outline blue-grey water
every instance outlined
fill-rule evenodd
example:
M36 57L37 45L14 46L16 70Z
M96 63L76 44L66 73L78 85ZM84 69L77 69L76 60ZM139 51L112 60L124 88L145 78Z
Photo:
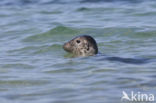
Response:
M0 5L0 102L3 103L121 103L122 92L124 91L130 95L131 91L143 93L156 95L156 36L156 0L74 0L1 0ZM120 61L112 61L103 59L103 56L95 56L80 58L73 58L66 52L62 48L63 43L80 34L87 34L94 37L98 44L99 50L102 54L115 57L126 58L134 58L144 59L149 58L148 62L136 64L134 63L127 63Z

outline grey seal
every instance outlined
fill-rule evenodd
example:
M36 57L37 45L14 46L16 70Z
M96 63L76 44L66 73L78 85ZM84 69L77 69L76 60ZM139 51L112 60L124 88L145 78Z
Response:
M99 61L103 60L116 61L125 63L134 64L141 64L148 63L149 61L149 59L145 58L127 58L117 57L107 56L100 53L98 53L98 47L96 42L94 38L88 35L82 35L78 36L65 43L64 42L63 49L66 51L70 53L74 54L75 57L79 57L92 56L97 54L101 54L96 56L99 57L99 56L101 57L95 60L101 60Z
M98 49L97 44L93 37L92 37L88 35L82 35L78 36L67 42L63 45L64 50L75 55L76 56L84 56L82 57L86 56L90 56L94 55L98 53Z

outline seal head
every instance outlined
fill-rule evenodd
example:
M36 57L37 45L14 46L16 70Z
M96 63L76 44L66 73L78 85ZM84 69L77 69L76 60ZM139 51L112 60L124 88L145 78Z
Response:
M79 36L74 38L63 45L64 50L70 53L72 53L76 56L90 56L94 55L98 53L98 49L96 41L90 36L88 35L81 35L83 36Z

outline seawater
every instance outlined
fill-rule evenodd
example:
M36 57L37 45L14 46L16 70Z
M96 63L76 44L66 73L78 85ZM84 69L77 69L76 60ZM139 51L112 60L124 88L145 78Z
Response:
M112 1L104 0L78 0L74 1L70 0L58 0L60 1L52 0L16 0L12 1L8 0L2 0L0 4L0 102L3 103L76 103L117 103L121 102L122 90L128 93L132 91L156 95L156 84L155 80L156 74L156 63L154 60L156 57L156 12L156 1L152 0L145 1L135 0L110 0ZM82 34L86 34L94 37L98 44L100 53L105 55L126 58L148 58L152 60L148 63L136 64L132 64L116 61L103 60L101 56L95 56L80 58L71 58L69 54L65 52L62 48L63 43L71 39L76 36Z

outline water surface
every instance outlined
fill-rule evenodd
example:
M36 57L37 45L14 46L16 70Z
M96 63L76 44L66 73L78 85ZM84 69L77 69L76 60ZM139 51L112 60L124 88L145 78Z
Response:
M62 48L63 43L80 34L87 34L93 36L96 40L98 44L100 52L106 55L124 58L148 58L152 60L156 58L156 28L156 2L153 0L146 1L132 0L134 1L126 0L127 1L119 0L104 1L100 0L96 2L93 0L78 0L74 1L70 0L61 0L57 1L53 0L36 0L32 1L20 0L16 0L12 1L8 0L3 0L0 4L0 84L0 99L1 103L55 103L119 103L122 96L122 91L131 92L131 91L145 93L152 93L156 96L156 84L155 80L156 74L156 61L151 61L147 63L137 64L132 64L116 61L103 60L101 56L96 56L81 58L71 58Z

